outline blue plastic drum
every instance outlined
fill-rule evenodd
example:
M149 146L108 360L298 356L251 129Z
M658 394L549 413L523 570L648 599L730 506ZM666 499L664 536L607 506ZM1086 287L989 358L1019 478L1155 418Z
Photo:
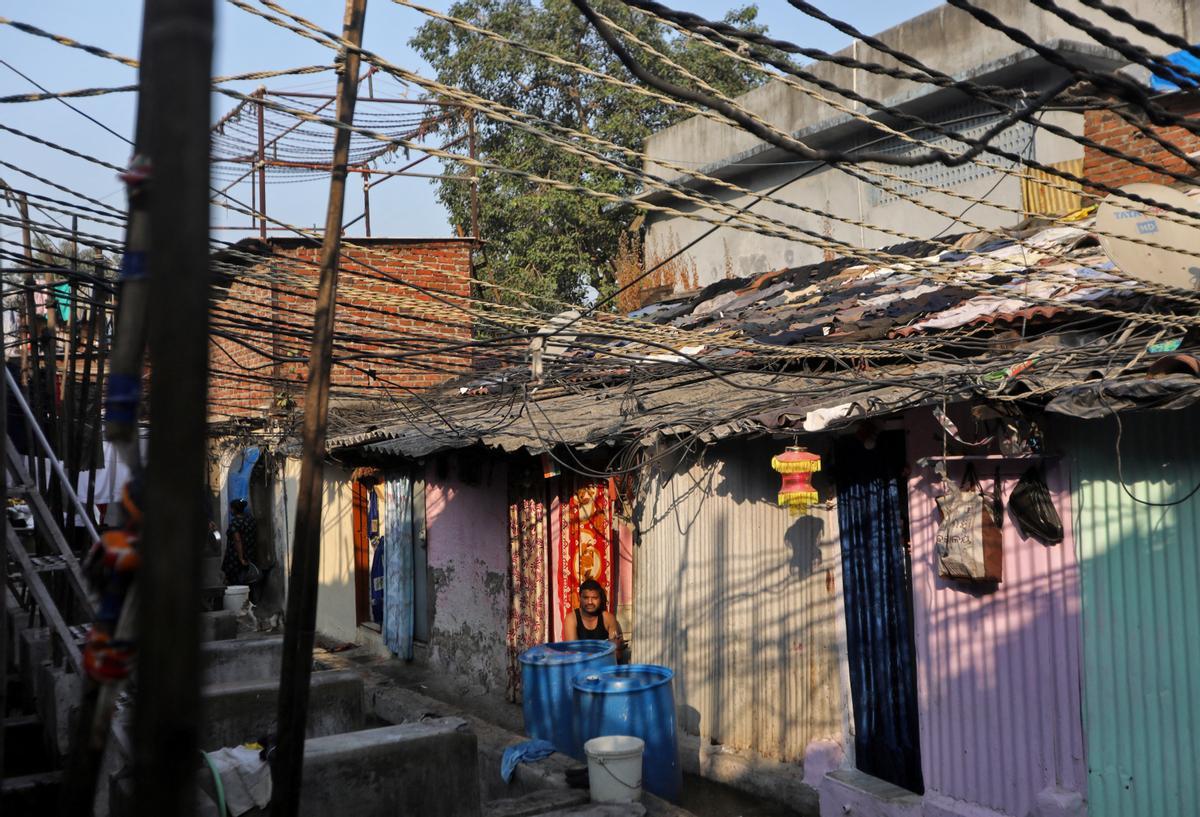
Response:
M574 682L575 732L580 747L590 738L612 735L628 735L640 738L645 742L643 761L643 789L667 800L678 803L682 783L677 744L675 708L671 670L661 666L636 664L595 669L577 676Z
M573 728L573 699L572 682L578 674L616 665L615 646L607 640L579 640L544 644L532 647L521 654L523 711L526 732L530 738L546 740L555 745L560 751L582 759L582 742L575 739Z

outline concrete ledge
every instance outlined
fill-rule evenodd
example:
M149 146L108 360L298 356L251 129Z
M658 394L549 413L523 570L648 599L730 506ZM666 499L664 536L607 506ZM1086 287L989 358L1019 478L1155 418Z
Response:
M923 817L923 797L888 782L856 770L851 769L831 772L826 775L820 786L820 813L834 815L850 814L859 817Z
M266 637L206 642L201 645L201 660L203 668L203 683L209 685L242 681L277 680L281 672L283 636Z
M268 680L210 685L202 690L204 717L200 738L200 748L209 752L227 746L233 746L277 732L278 680ZM363 681L353 671L314 672L311 679L306 736L315 738L363 729Z
M31 626L32 615L20 607L10 593L5 595L7 602L5 612L6 619L7 659L13 667L18 667L20 662L19 655L19 644L20 634Z
M40 694L38 689L40 665L50 659L51 649L49 627L27 628L18 633L16 640L17 646L16 655L22 689L22 705L27 709L34 708L35 700Z
M201 640L206 642L233 639L237 637L237 615L231 611L220 610L201 613Z
M300 813L306 817L324 817L331 814L352 814L356 817L393 817L397 815L421 815L425 817L479 817L481 810L476 765L477 741L464 719L444 718L430 721L360 731L307 740L305 747Z
M680 733L678 737L681 763L683 771L783 804L797 811L816 813L818 806L818 792L805 781L803 764L785 763L760 756L751 752L729 750L721 746L711 746L695 736Z
M368 681L365 698L368 711L384 720L397 723L447 715L452 715L466 721L475 732L478 742L478 773L480 790L484 801L521 797L535 792L554 789L567 791L566 769L580 767L579 761L558 753L536 762L518 764L511 781L506 784L499 775L503 753L508 746L527 740L524 736L514 733L412 690L373 680ZM692 817L690 812L647 793L643 793L642 805L650 817ZM345 660L335 655L321 658L332 663ZM364 670L370 679L370 670Z
M554 811L589 803L589 794L587 790L577 789L564 790L552 789L530 793L521 797L497 799L483 804L483 817L532 817Z
M65 757L70 750L73 722L79 706L82 690L80 678L64 668L54 666L50 661L44 661L37 666L36 684L37 706L36 711L43 724L47 749L56 757Z

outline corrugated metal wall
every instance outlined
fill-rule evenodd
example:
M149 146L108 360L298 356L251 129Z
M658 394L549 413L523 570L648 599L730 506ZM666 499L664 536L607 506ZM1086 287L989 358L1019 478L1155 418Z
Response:
M1082 563L1085 715L1088 739L1090 814L1095 817L1196 815L1200 804L1200 494L1178 505L1154 508L1131 499L1119 483L1115 453L1116 423L1110 420L1072 425L1077 474L1077 538ZM1136 497L1154 503L1175 503L1200 482L1200 436L1195 432L1200 412L1191 410L1125 415L1121 450L1125 484Z
M1065 543L1052 547L1021 538L1011 517L1006 513L1004 529L1004 582L993 592L952 584L937 577L934 541L939 519L931 470L914 467L910 482L913 581L921 720L921 746L927 800L941 796L977 804L1014 817L1026 817L1039 791L1053 786L1082 793L1086 790L1080 698L1078 565L1071 536L1069 483L1061 467L1048 469L1047 480L1067 534ZM928 411L917 411L910 417L909 459L940 453L940 431ZM979 479L989 492L999 463L1006 497L1029 462L976 463ZM973 428L969 417L954 415L961 429ZM953 463L949 476L961 479L963 464Z
M839 662L840 573L836 513L821 507L809 516L794 518L775 504L780 478L770 469L770 456L783 448L779 443L741 441L709 449L703 462L672 473L666 465L651 486L639 518L640 540L635 549L635 591L638 607L633 642L633 660L670 666L676 672L675 692L684 730L785 761L800 761L810 739L842 736L844 707Z

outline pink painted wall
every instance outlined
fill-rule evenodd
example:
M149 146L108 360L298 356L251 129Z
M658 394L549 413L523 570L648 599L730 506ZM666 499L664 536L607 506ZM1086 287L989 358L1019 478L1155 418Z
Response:
M617 605L628 605L634 603L633 586L633 569L634 531L632 525L622 522L617 525Z
M1050 461L1046 479L1067 534L1064 542L1054 547L1021 538L1014 520L1006 511L1004 529L1004 582L992 593L945 581L937 576L934 542L939 520L932 469L915 466L918 457L941 454L941 432L929 411L911 412L908 424L910 510L914 607L917 648L922 764L928 805L939 800L961 801L1014 817L1027 817L1040 790L1055 787L1085 794L1086 774L1080 710L1080 604L1078 564L1070 529L1072 518L1066 462ZM978 479L989 491L999 464L1005 500L1030 462L975 462ZM967 439L972 437L970 418L950 412ZM950 463L950 479L962 479L963 463Z
M462 677L469 684L485 691L504 690L506 669L505 638L507 625L509 545L508 541L507 474L504 459L464 453L449 457L450 464L441 477L434 461L426 467L426 519L429 563L434 609L431 625L430 662Z

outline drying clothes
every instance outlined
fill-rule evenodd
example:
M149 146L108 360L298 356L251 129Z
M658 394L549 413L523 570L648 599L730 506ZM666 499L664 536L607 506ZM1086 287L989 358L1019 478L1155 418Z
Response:
M866 307L886 307L895 301L916 299L924 295L935 293L944 288L939 284L917 285L911 289L893 291L871 298L861 300L860 305Z
M948 310L938 313L934 317L928 318L915 324L916 327L923 329L947 329L965 325L985 315L1017 311L1028 306L1028 302L1014 298L1003 298L995 296L979 296Z
M547 740L530 740L507 747L502 755L501 776L506 783L510 781L519 762L531 762L544 759L556 751L555 746Z
M806 431L815 432L823 430L832 422L847 417L856 404L849 402L831 407L813 410L808 412L803 423L803 427Z
M227 813L233 817L238 817L253 808L266 808L270 802L272 790L272 778L269 764L260 758L260 750L243 746L223 749L206 753L211 766L220 777Z
M728 292L716 296L696 306L692 313L693 316L700 317L719 311L727 304L731 303L739 297L738 292Z
M1044 230L1024 240L1027 245L1043 249L1076 243L1088 235L1088 231L1075 226L1060 226Z

